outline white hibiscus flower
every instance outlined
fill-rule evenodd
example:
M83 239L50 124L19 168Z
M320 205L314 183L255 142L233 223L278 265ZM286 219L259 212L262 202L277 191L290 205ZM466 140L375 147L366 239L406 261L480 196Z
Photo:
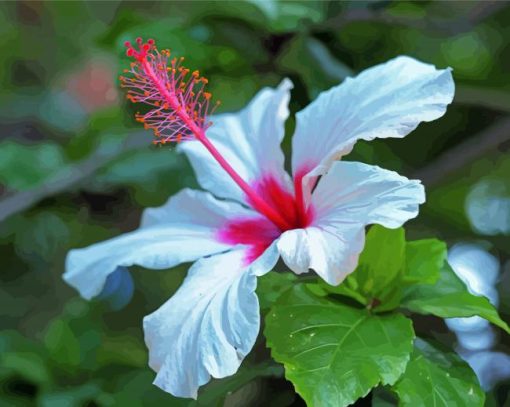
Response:
M281 148L292 83L286 79L275 89L265 88L239 113L215 115L212 127L206 119L210 95L202 89L206 80L180 66L180 60L172 59L167 66L168 52L158 52L151 40L146 45L139 40L138 51L128 44L128 55L135 57L129 78L122 78L132 100L152 105L154 109L138 119L155 130L159 142L182 141L180 148L191 162L203 191L185 189L169 199L164 206L145 210L139 229L110 240L69 252L64 279L88 300L100 294L109 275L121 267L137 265L152 269L168 269L180 263L195 261L181 287L163 306L144 318L145 341L149 349L149 364L157 373L155 384L175 396L196 398L198 388L213 377L221 378L234 374L254 344L259 331L260 320L258 300L255 293L257 277L269 272L280 257L297 275L312 270L330 284L339 285L355 268L364 245L365 225L376 224L395 229L418 214L418 207L425 199L423 185L377 166L338 160L351 151L357 140L406 136L422 122L432 121L443 115L454 94L454 86L450 70L437 70L434 66L403 56L369 69L322 94L298 115L292 143L292 176L284 171L284 155Z

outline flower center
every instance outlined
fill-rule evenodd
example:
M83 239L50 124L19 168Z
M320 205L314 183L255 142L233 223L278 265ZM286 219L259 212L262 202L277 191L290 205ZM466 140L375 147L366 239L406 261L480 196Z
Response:
M312 206L305 209L302 200L299 196L294 194L284 187L273 177L267 176L255 184L254 189L261 198L269 205L274 208L285 221L285 228L280 228L277 226L266 217L242 218L234 219L228 222L218 233L217 238L222 242L230 244L243 244L249 246L248 254L245 260L248 265L257 258L285 231L307 227L312 223L314 215Z

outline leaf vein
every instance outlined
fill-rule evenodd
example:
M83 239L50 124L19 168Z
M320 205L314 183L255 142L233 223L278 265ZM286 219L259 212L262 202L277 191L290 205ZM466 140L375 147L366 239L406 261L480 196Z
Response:
M292 335L296 333L304 331L310 329L316 328L333 327L337 327L350 328L350 325L341 324L335 323L330 323L326 324L320 324L312 325L300 328L290 333Z

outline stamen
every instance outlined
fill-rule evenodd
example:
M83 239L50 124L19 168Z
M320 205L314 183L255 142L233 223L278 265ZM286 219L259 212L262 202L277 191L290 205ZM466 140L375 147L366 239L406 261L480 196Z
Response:
M136 62L131 65L130 69L124 71L127 75L120 76L121 86L128 89L126 97L133 102L143 103L153 108L146 113L136 115L136 120L153 130L156 137L155 144L164 144L172 142L179 142L196 138L193 129L203 132L212 124L207 118L220 103L210 104L211 93L204 91L207 80L196 71L189 75L190 71L182 66L183 58L174 58L169 60L171 54L169 50L158 51L152 38L144 44L141 38L136 38L137 50L129 41L125 42L127 56L134 58Z
M189 76L190 70L182 66L184 57L169 59L171 54L169 50L158 51L154 41L150 39L144 44L141 38L136 39L138 50L128 42L124 43L127 48L126 55L135 60L125 72L128 76L120 76L121 86L128 89L126 97L133 102L140 102L152 107L146 114L136 114L136 120L144 124L144 127L152 129L156 137L155 144L164 144L172 142L182 142L194 139L199 140L248 197L254 208L264 215L283 231L290 227L287 221L272 207L263 200L239 175L224 158L206 136L205 131L213 124L208 119L219 103L211 106L210 101L212 95L204 90L208 80L200 76L199 71L195 70Z

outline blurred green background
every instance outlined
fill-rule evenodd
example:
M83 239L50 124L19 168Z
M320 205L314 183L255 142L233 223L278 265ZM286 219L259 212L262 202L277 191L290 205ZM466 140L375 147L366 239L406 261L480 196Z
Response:
M457 89L455 101L442 119L423 125L405 139L359 143L348 159L374 163L423 180L429 197L418 218L407 225L410 238L437 236L452 246L460 242L473 244L497 262L499 306L503 319L510 321L510 15L509 2L404 2L382 1L331 2L323 1L283 2L256 0L243 2L38 2L20 1L0 4L0 256L0 406L82 406L195 405L193 401L176 399L151 385L154 374L148 367L140 320L158 307L178 288L188 266L169 271L131 270L132 279L117 281L101 299L87 304L61 280L66 252L136 228L143 207L161 205L169 196L185 186L197 186L186 160L169 147L154 149L151 136L132 119L136 108L128 104L118 86L118 75L128 63L122 44L139 36L156 39L160 47L186 57L189 68L200 69L208 78L214 97L222 101L220 111L240 110L262 86L274 86L287 76L295 83L291 105L292 114L304 107L323 90L364 69L404 53L440 67L452 66ZM198 405L304 405L283 377L282 368L269 361L262 338L237 376L204 387ZM491 381L487 406L510 406L508 376ZM417 325L442 341L458 347L456 336L439 320L426 318ZM498 335L489 347L502 355L510 353L510 339ZM284 146L288 154L294 122L291 118ZM369 397L358 405L372 405ZM479 264L467 259L468 266Z

